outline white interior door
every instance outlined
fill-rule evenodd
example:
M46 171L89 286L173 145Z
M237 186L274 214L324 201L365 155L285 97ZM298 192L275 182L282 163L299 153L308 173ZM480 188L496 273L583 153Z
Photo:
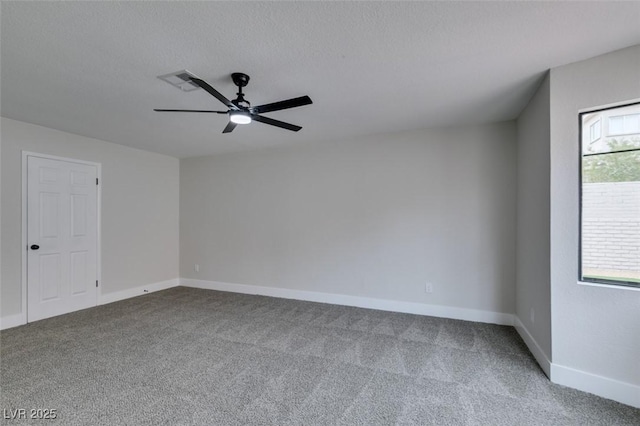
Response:
M97 226L97 166L32 156L27 156L27 321L33 321L90 307L97 305Z

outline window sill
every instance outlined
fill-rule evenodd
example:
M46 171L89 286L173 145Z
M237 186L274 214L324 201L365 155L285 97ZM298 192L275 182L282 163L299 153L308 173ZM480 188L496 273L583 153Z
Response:
M577 285L581 285L593 287L600 287L614 289L621 290L640 291L640 287L634 287L622 285L607 284L590 282L581 281L577 281Z

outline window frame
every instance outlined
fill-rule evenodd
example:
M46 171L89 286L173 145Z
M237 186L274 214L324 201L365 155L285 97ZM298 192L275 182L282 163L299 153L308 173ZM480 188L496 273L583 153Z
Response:
M589 126L590 134L590 142L588 143L593 143L601 139L602 137L602 120L600 117L598 120L594 122ZM594 125L595 127L597 123L599 125L598 130L598 134L596 138L593 138L593 135Z
M629 289L640 290L640 282L584 277L582 264L583 252L583 192L583 161L584 157L583 144L583 116L589 114L637 105L640 105L640 100L631 100L615 105L579 111L578 116L578 137L579 147L578 170L579 174L578 185L579 210L578 235L578 268L577 272L578 278L578 283L582 283L592 285L601 285ZM607 136L624 136L625 134L610 135L607 128ZM612 116L607 117L607 127L609 124L608 119ZM601 133L602 131L602 122L601 124Z

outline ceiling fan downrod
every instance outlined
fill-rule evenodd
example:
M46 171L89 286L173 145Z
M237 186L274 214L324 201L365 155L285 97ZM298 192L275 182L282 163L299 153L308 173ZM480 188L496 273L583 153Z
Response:
M237 97L234 102L237 106L242 108L249 109L251 105L250 106L250 102L245 99L242 88L246 86L251 78L247 74L241 73L232 73L232 79L234 83L238 88Z

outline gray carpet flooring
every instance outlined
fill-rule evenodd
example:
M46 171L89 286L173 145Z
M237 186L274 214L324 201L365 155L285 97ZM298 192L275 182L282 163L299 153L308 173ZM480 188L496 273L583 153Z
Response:
M640 425L640 410L582 392L552 384L546 378L513 328L493 325L290 300L179 287L14 328L0 333L1 392L0 409L56 409L56 421L35 420L36 424L91 425L194 424L209 425L385 425L390 424L493 425ZM1 419L6 423L25 424L29 421Z

